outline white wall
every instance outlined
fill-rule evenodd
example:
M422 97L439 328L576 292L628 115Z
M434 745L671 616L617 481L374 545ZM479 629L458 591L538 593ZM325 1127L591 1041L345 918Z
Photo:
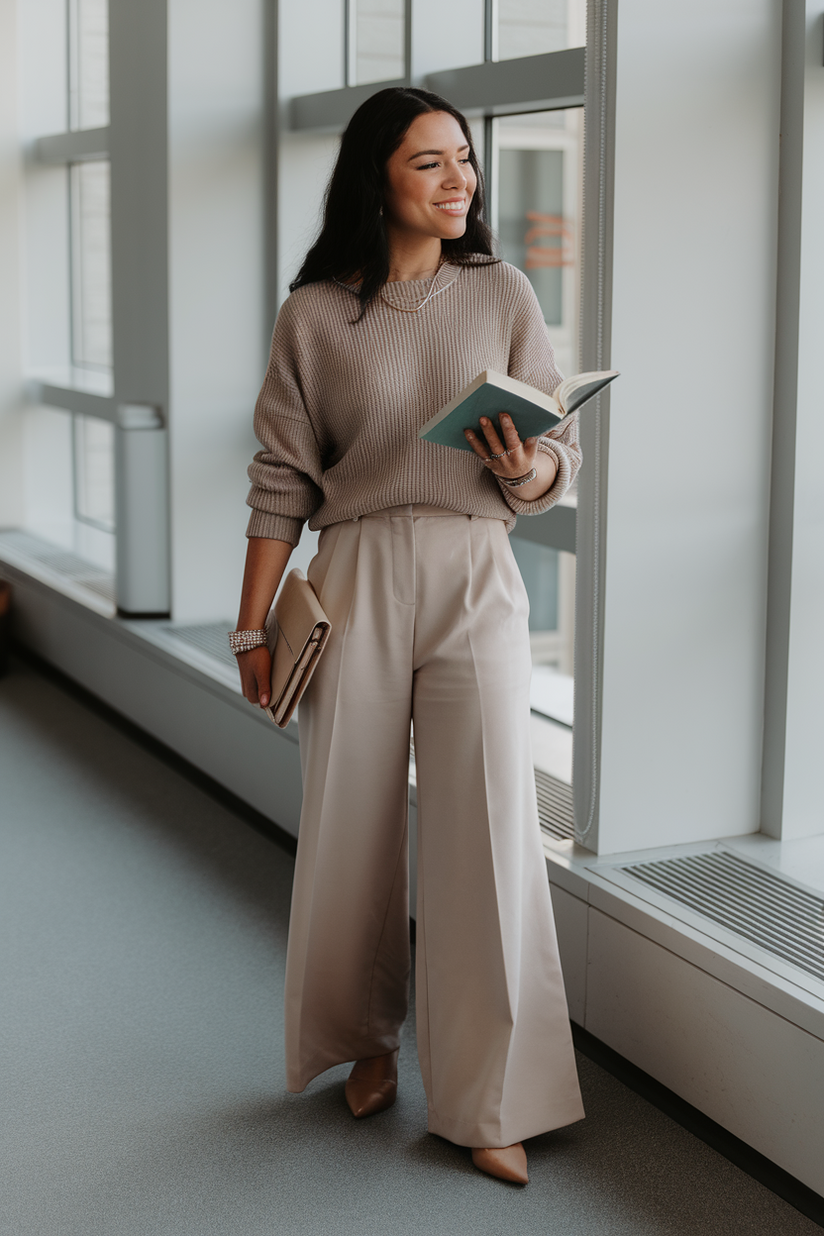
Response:
M21 187L20 153L17 132L17 61L16 6L13 0L0 0L0 269L4 273L0 285L0 527L20 522L22 511L22 486L20 482L20 465L22 450L22 424L20 408L21 373L19 320L21 219L20 205Z
M820 4L797 1L800 10L806 9L804 24L804 73L803 124L803 158L800 188L800 240L798 306L799 320L794 495L786 494L784 500L792 503L792 556L782 837L801 837L824 832L824 806L821 801L820 774L824 680L824 442L820 364L824 326L824 161L824 68L822 64L823 26Z
M264 299L263 196L263 14L260 0L170 0L168 60L169 100L170 408L172 521L172 617L181 622L230 617L238 602L245 548L247 466L255 448L250 417L266 365L260 338Z
M339 141L338 135L286 133L280 138L278 200L278 264L281 300L288 296L288 284L296 276L308 249L318 234L321 220L323 194L337 156Z
M676 7L649 0L621 0L618 11L612 362L622 373L612 392L609 453L600 817L596 848L608 853L758 830L763 680L768 490L774 330L780 11L770 0L703 0Z

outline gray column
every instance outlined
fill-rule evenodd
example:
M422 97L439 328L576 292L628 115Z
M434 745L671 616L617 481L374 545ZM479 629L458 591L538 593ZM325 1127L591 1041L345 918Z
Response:
M118 608L125 613L166 613L170 612L167 429L169 409L168 303L167 70L167 0L110 0L111 178L112 239L112 304L115 400L117 407L116 453L117 519L116 544L116 592Z
M148 405L122 405L117 406L115 439L116 497L116 579L118 609L125 614L164 614L170 611L169 556L169 516L167 435L159 409Z
M824 144L824 76L820 6L800 0L786 0L784 7L775 388L772 464L761 830L784 840L824 832L820 787L820 771L824 675L824 484L821 479L824 450L820 366L822 324L824 320L824 242L820 223L824 215L824 177L821 154Z

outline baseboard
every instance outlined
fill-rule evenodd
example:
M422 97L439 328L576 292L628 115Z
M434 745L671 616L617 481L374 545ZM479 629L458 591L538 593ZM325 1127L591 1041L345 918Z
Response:
M748 1174L818 1225L824 1227L824 1198L713 1120L580 1026L572 1023L574 1045L580 1052Z

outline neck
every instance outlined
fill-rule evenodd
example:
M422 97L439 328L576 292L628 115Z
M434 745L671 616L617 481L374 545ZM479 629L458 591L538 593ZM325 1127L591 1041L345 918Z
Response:
M434 275L441 260L441 243L438 237L425 237L410 243L390 235L390 266L389 281L408 281L425 279Z

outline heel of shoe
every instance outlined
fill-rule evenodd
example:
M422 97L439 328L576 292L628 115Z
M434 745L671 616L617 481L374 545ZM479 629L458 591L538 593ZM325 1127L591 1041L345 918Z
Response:
M383 1056L366 1059L356 1062L345 1085L345 1098L353 1116L358 1119L374 1115L389 1108L395 1103L397 1095L397 1067L398 1049Z

